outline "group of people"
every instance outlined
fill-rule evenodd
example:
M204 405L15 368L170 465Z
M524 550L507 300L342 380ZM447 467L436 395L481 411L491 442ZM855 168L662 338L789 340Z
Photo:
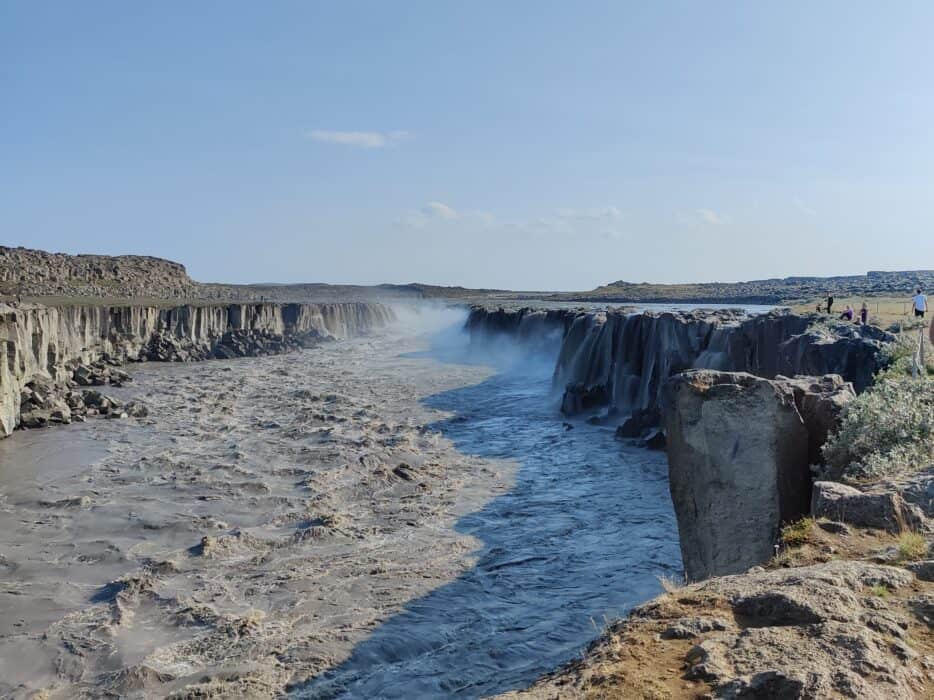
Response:
M851 305L847 304L844 310L838 318L841 320L853 321L857 314ZM863 301L859 314L859 323L863 325L868 324L868 317L869 311L867 303ZM832 315L832 307L835 299L832 295L828 295L826 302L826 312ZM818 312L822 311L822 307L819 303L817 308Z
M928 304L927 297L923 292L921 288L917 288L915 296L912 299L912 307L915 318L923 320L928 309ZM848 303L839 317L839 320L854 321L857 312ZM863 301L858 317L859 323L863 325L867 325L869 311L867 303ZM832 308L834 301L833 295L828 295L826 302L826 310L827 314L832 314ZM818 312L823 311L820 303L817 307Z

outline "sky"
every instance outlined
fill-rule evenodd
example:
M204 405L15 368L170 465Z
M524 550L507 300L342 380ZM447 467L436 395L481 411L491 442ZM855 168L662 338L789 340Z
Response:
M410 0L403 2L62 2L0 1L0 243L71 253L146 254L179 260L197 280L235 282L425 283L519 289L585 290L615 280L660 282L731 281L795 275L859 274L871 269L934 269L934 2L558 2Z

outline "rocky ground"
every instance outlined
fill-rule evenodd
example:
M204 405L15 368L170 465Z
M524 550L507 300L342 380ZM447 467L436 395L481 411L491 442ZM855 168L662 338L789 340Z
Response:
M633 610L628 617L611 625L580 659L525 691L507 694L503 698L555 699L568 698L667 700L714 698L755 700L849 698L872 700L931 697L934 680L934 587L931 563L913 562L906 558L930 556L928 552L900 552L900 538L882 531L824 520L807 522L769 564L738 575L719 577L685 587L669 583L669 592Z
M36 250L0 246L0 289L6 296L62 296L178 299L196 297L197 284L189 278L183 265L171 261L145 256L70 255Z
M52 431L21 431L0 444L7 469L0 477L0 528L5 534L0 567L0 696L17 698L144 697L275 697L291 684L339 663L372 629L412 599L469 569L477 542L452 530L454 521L506 487L511 467L462 456L428 424L441 417L419 403L423 397L487 377L488 370L404 359L398 353L418 346L411 339L388 337L341 342L294 354L189 365L144 365L133 369L134 380L122 387L103 387L119 402L142 401L150 408L148 418L93 422ZM60 440L60 456L50 459L53 441Z

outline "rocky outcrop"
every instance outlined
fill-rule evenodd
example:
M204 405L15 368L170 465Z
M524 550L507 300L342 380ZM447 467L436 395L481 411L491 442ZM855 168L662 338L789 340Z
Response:
M860 391L869 386L875 373L883 366L882 344L887 340L877 329L856 332L848 328L842 333L809 330L812 318L777 312L748 318L735 313L633 314L612 312L579 314L572 322L564 340L555 371L555 382L566 387L561 410L570 415L605 406L611 414L620 416L656 408L661 388L669 376L693 368L748 372L761 377L838 374Z
M820 465L824 463L822 448L829 435L839 427L843 409L856 395L853 385L843 380L839 375L829 374L818 378L803 376L790 378L778 375L776 381L793 392L795 404L808 431L808 465Z
M199 285L189 278L183 265L167 260L146 256L69 255L22 248L0 247L0 290L10 295L65 297L131 298L170 299L195 297Z
M294 346L305 336L345 338L360 334L387 323L395 316L387 306L368 303L297 304L266 304L189 305L172 307L149 306L72 305L57 307L38 305L0 305L0 436L6 436L20 423L23 388L36 378L44 378L59 386L74 378L75 369L104 359L116 362L147 360L188 360L219 356L225 357L283 350ZM87 380L94 385L91 371Z
M577 660L526 690L501 697L534 699L607 697L632 698L715 698L725 700L814 700L843 697L877 700L925 698L931 681L929 627L930 596L918 595L916 577L904 569L855 561L832 561L813 565L716 578L672 591L634 609L627 618L614 624Z
M566 309L545 311L528 309L494 310L474 307L466 324L471 337L510 336L527 345L540 333L563 333L554 375L555 385L563 388L562 409L568 416L598 409L620 419L638 413L643 416L657 412L662 385L672 375L694 368L747 372L762 377L839 374L859 392L869 386L875 373L885 365L883 346L894 337L871 326L859 327L849 324L815 327L816 318L777 311L752 317L740 311L673 313L635 313L624 310L597 312Z
M838 376L768 380L748 374L694 370L672 377L663 387L662 410L668 443L669 485L678 522L685 574L691 580L742 571L771 558L782 526L808 514L811 503L811 464L816 464L823 441L839 420L846 402L856 396L851 386Z
M750 375L704 371L693 371L678 375L665 384L662 407L668 440L669 483L678 523L684 570L689 581L716 575L739 572L770 558L782 523L796 520L807 512L810 487L808 464L808 432L795 404L793 393L781 384Z

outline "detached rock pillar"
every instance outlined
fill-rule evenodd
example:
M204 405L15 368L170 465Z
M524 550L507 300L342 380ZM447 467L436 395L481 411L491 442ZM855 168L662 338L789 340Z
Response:
M667 432L670 488L678 523L685 574L689 580L742 572L771 558L782 523L793 521L808 513L811 487L808 459L808 432L796 406L793 390L787 385L748 374L695 370L672 377L662 388L663 419Z

